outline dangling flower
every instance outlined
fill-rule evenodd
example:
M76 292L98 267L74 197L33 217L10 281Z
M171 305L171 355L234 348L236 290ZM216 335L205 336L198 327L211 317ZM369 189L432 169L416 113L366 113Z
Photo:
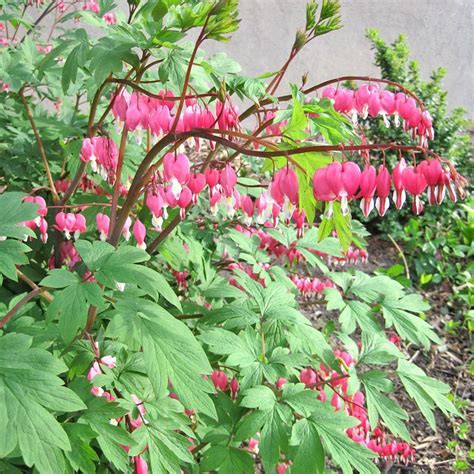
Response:
M74 232L76 219L74 213L69 213L59 212L55 217L55 221L57 230L64 232L66 239L70 240L71 232Z
M404 158L400 158L398 163L393 170L393 181L394 185L393 200L397 209L401 209L405 202L406 198L405 186L404 186L402 178L403 173L407 166L406 162Z
M130 229L132 222L130 216L127 216L127 218L124 225L122 229L122 234L124 237L127 242L130 238L131 234L129 229Z
M437 204L441 204L444 199L445 193L447 188L450 199L454 202L458 201L455 188L452 181L450 171L443 170L438 182L437 191Z
M100 213L99 212L96 216L96 220L97 228L99 232L99 236L100 240L105 241L107 238L109 230L110 223L110 219L107 215Z
M427 184L429 187L428 196L430 205L437 203L438 185L442 175L443 171L442 167L438 159L430 159L429 160L425 160L420 163L419 167L426 180Z
M396 107L395 95L391 91L383 90L380 93L380 101L381 109L380 113L383 117L384 123L387 128L391 127L390 126L390 122L388 117L395 113Z
M219 191L215 191L211 196L210 201L210 208L211 214L216 215L218 211L218 207L222 197Z
M360 191L358 196L362 198L360 205L362 211L366 219L374 207L374 202L373 198L376 188L377 183L376 176L376 172L375 168L371 165L365 167L361 174L360 179Z
M252 220L254 212L254 204L250 196L248 195L247 195L242 198L241 199L241 207L244 214L244 220L247 225L251 225Z
M233 193L237 180L237 176L234 170L230 165L226 165L226 167L220 172L219 182L226 197L231 197Z
M137 218L133 226L133 234L135 239L137 243L137 247L144 250L146 247L145 239L146 235L146 228L139 218Z
M224 371L220 371L214 370L211 375L211 379L216 389L216 390L225 391L227 387L228 380L227 376Z
M177 200L179 198L183 185L187 184L190 178L190 164L186 155L179 153L175 155L172 153L168 153L164 156L163 165L164 176L167 181L171 183L171 191Z
M48 239L48 235L47 232L48 228L48 224L45 218L44 217L40 217L40 221L38 227L38 228L40 232L41 239L44 244L46 244Z
M229 384L229 388L231 393L231 397L234 401L236 399L239 387L239 385L238 381L234 376Z
M391 179L390 175L385 165L381 165L378 171L376 187L378 196L375 203L375 206L380 216L384 216L389 207L390 203L388 196L390 195Z
M294 170L290 168L282 168L279 172L281 175L278 181L278 186L280 191L284 197L284 200L282 208L283 212L288 220L292 215L294 211L298 205L299 200L299 196L298 179L296 174Z
M97 157L95 153L95 149L93 141L89 137L83 140L81 149L80 158L84 163L91 162L92 171L97 172Z
M186 187L182 189L182 190L178 200L177 203L180 208L180 216L182 220L185 218L186 209L191 202L192 200L192 194L189 188Z
M331 217L333 213L332 208L332 203L338 196L334 193L327 177L328 167L322 167L317 170L313 178L313 193L316 200L321 201L329 201L329 207L326 213L326 217Z
M209 186L210 191L210 195L211 197L213 193L216 186L219 182L219 180L220 174L218 170L210 168L205 169L205 176L207 185Z
M421 213L423 209L423 205L420 199L420 194L423 193L427 186L427 182L425 177L419 165L415 167L407 167L403 172L402 177L402 181L405 188L413 197L412 208L413 212L417 214L417 215Z
M74 233L74 239L78 239L80 235L80 233L86 232L87 230L86 222L85 218L82 214L78 213L79 214L75 214L75 221L73 229Z
M116 25L117 21L117 19L114 12L108 12L104 14L102 18L108 26L109 25Z
M309 387L314 385L317 381L317 375L315 371L311 368L305 368L307 369L303 369L300 373L300 381L306 385L306 387Z

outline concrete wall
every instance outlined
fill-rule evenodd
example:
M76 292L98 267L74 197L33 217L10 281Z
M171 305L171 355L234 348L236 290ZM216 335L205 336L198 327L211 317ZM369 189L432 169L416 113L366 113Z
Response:
M373 59L369 43L365 36L365 29L371 27L379 29L383 38L391 42L401 33L406 33L413 58L419 60L423 78L428 78L431 71L439 66L448 68L445 84L449 94L448 98L450 107L460 105L468 109L469 116L473 119L474 105L474 64L473 60L474 38L474 0L341 0L343 29L313 40L294 61L286 80L299 83L302 73L310 72L309 84L337 76L350 74L363 75L377 74L377 69L372 65ZM278 69L287 57L296 29L305 23L305 0L240 0L242 22L239 31L235 33L232 41L227 44L207 43L204 48L210 51L224 51L240 62L244 73L255 74Z

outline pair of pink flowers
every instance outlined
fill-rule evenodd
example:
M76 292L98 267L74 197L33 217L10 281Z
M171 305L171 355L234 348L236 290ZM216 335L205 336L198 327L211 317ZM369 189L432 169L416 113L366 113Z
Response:
M75 239L79 238L80 234L87 231L86 219L82 214L78 213L70 213L58 212L55 217L55 226L58 231L64 232L66 239L70 239L72 233Z
M226 373L222 371L214 370L211 375L211 379L217 391L230 391L232 400L236 399L239 387L239 383L234 376L229 383Z
M45 218L47 214L48 209L47 208L46 201L40 196L26 196L22 201L33 203L39 206L38 211L37 209L38 217L30 221L23 222L22 226L23 225L33 230L37 228L39 229L41 240L46 244L48 237L48 224Z

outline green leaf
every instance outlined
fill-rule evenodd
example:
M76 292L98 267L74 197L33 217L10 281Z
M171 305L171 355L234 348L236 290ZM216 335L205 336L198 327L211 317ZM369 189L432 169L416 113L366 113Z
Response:
M0 236L3 237L22 239L26 236L35 236L34 232L30 229L26 227L16 225L19 223L32 220L38 217L37 211L39 207L37 204L21 201L25 194L16 192L8 192L0 195Z
M267 414L263 411L252 411L247 415L239 420L236 428L234 437L236 441L242 441L247 440L255 435L261 428L266 420Z
M351 440L343 430L355 426L360 422L356 419L348 416L342 412L336 412L331 405L327 404L319 403L319 407L309 419L313 424L323 440L325 448L331 456L333 461L340 466L344 474L353 472L353 468L364 474L376 474L380 472L371 460L375 457L374 453L361 445Z
M436 405L447 417L450 414L459 415L459 412L447 397L447 395L450 391L450 387L444 383L428 376L417 366L407 361L399 359L397 373L407 392L415 401L433 430L437 429L433 411Z
M104 37L92 48L91 53L90 69L93 73L96 84L99 85L111 74L121 72L123 67L123 62L127 63L134 66L138 66L138 58L132 49L134 45L132 43L124 44L119 44L111 38Z
M87 43L83 42L74 47L68 55L66 60L62 69L62 87L64 94L67 94L71 83L75 83L77 79L78 68L84 66L88 58L89 48Z
M66 457L74 470L79 470L85 474L94 474L96 471L96 467L95 462L99 462L99 458L97 454L90 445L92 440L98 436L88 425L79 423L64 423L64 428L71 442L71 451L66 452Z
M314 424L304 418L293 425L290 445L296 447L291 470L292 474L306 474L310 472L317 474L324 474L325 460L324 450L317 430Z
M67 412L85 409L86 407L74 392L63 386L63 382L57 375L67 370L66 366L47 351L37 348L31 348L32 339L26 335L11 333L0 337L0 432L9 436L0 436L0 457L6 457L18 446L25 464L30 467L35 465L39 472L65 472L65 462L61 450L69 451L71 446L66 433L51 411Z
M227 364L238 367L247 367L252 364L257 360L257 356L254 352L252 347L242 338L229 331L218 328L204 331L200 335L199 339L209 346L210 351L216 354L228 356Z
M239 304L230 304L212 311L207 315L200 319L200 324L218 325L223 324L226 329L244 329L259 322L258 315L254 312Z
M147 423L133 433L135 439L139 440L138 449L142 450L142 446L148 446L148 450L150 455L150 466L153 472L159 473L166 472L174 472L179 471L179 467L185 463L194 464L193 456L189 450L191 444L187 438L177 431L177 425L182 424L185 433L189 431L186 425L176 419L159 416L159 418L147 420Z
M80 283L81 280L78 275L73 272L69 271L65 269L54 269L49 271L48 276L44 278L40 283L41 286L52 288L62 288L66 287Z
M164 277L154 270L143 265L138 264L148 261L150 257L145 251L128 245L121 246L116 249L108 243L97 241L91 244L90 242L80 240L76 242L76 248L91 272L93 272L98 282L103 284L109 288L116 289L116 283L123 283L136 285L146 291L150 296L156 300L160 294L171 304L180 310L182 310L180 301Z
M67 343L71 342L78 332L84 328L86 323L88 307L92 305L99 307L103 305L102 292L98 284L94 282L84 282L74 275L66 277L66 273L71 273L65 270L53 270L42 282L46 286L67 287L57 292L47 311L47 315L49 319L59 318L59 332L62 339Z
M347 251L353 240L351 225L351 218L350 214L344 215L342 213L340 203L334 201L333 206L333 220L335 229L337 233L337 236L342 246L344 251Z
M405 357L403 353L399 351L395 344L391 343L382 333L374 333L365 331L362 335L362 351L359 358L359 363L368 364L386 364L396 359Z
M383 420L385 424L394 436L398 436L409 442L411 441L409 433L406 426L406 422L408 419L408 414L392 400L380 392L389 390L383 390L388 389L393 392L393 387L391 383L382 372L374 371L369 371L359 376L365 388L367 406L370 425L373 429L378 425L379 416Z
M403 338L421 344L428 349L432 341L440 344L440 340L429 324L414 313L428 309L429 307L418 294L410 294L397 299L397 296L386 296L381 303L387 327L394 326L398 334Z
M243 474L252 474L254 471L254 461L251 454L241 449L223 445L213 445L203 455L203 459L200 467L202 472L214 471L216 470L222 474L232 474L236 473Z
M316 152L299 154L297 157L299 167L296 168L296 173L298 178L299 192L299 210L303 209L310 224L314 223L316 208L316 201L313 192L312 180L315 173L319 168L326 165L332 161L330 155Z
M32 251L29 246L19 241L7 239L6 241L0 241L0 283L2 280L2 275L4 275L8 278L14 281L18 281L17 271L17 266L28 264L29 260L25 253Z
M212 417L216 416L215 408L207 393L214 392L210 382L202 377L206 374L211 374L212 370L206 355L201 346L187 326L182 322L178 320L157 304L148 300L137 298L120 300L115 304L116 310L111 323L128 329L120 337L124 343L130 343L130 337L137 338L139 343L143 348L143 354L145 366L157 398L161 398L167 394L169 381L173 386L173 390L186 408L195 409ZM118 318L119 322L115 323Z
M110 402L103 397L98 397L91 400L88 405L88 409L79 420L87 423L94 432L97 433L97 441L105 457L121 472L127 472L129 465L129 458L122 446L134 447L135 443L128 432L120 426L116 426L110 423L111 418L112 419L121 417L127 413L127 409L121 408L116 402Z
M240 405L249 408L257 408L263 411L271 410L275 407L276 399L274 392L270 388L266 386L261 385L256 387L248 389L244 392L244 397Z
M267 418L260 434L259 452L261 457L265 472L273 472L280 458L280 453L287 451L289 442L288 435L288 426L291 416L291 411L289 407L276 404L273 410L265 411Z

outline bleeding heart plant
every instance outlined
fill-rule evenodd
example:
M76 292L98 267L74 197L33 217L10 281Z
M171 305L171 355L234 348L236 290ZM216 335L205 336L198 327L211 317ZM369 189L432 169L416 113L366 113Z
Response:
M367 217L375 208L381 217L402 207L409 195L414 213L421 214L426 189L430 206L442 204L446 191L452 201L463 196L466 182L450 161L428 147L435 133L430 114L415 95L395 82L365 77L336 78L311 87L291 85L289 95L276 94L291 62L310 40L340 27L339 1L308 2L305 27L298 31L288 59L279 71L252 79L238 74L239 65L224 54L209 56L201 48L206 41L226 41L239 26L237 0L128 0L128 13L116 8L112 1L92 1L7 3L0 28L1 137L5 140L6 192L0 195L0 276L2 280L0 336L0 465L11 471L34 469L40 472L254 472L254 464L269 473L324 473L326 458L346 472L376 473L381 460L412 462L416 456L407 427L409 415L390 395L399 379L434 429L434 407L448 415L456 413L445 385L425 375L402 351L404 341L426 348L440 339L418 314L429 309L422 299L386 276L369 276L358 270L335 271L335 267L360 265L368 260L362 228L351 223L351 207L358 203ZM377 116L388 127L404 126L405 143L369 143L358 123ZM297 307L302 300L325 306L338 329L333 338L315 329ZM344 79L359 81L355 92L341 86ZM390 152L400 156L393 169L384 158ZM192 28L199 32L193 44L183 41ZM53 17L51 31L43 31L42 20ZM245 97L253 104L247 108L240 104Z

